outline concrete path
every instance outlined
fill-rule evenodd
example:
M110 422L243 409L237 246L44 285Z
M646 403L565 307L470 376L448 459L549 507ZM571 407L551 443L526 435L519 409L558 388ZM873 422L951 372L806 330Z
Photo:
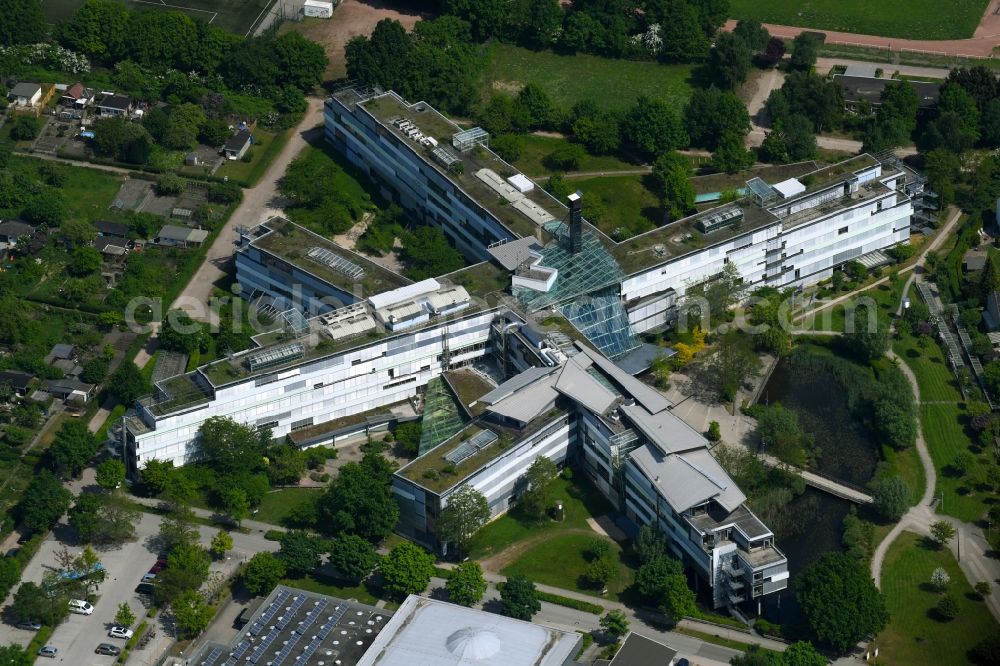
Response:
M267 172L255 186L244 190L242 200L227 223L228 228L222 229L208 250L202 264L192 277L188 284L171 305L171 309L183 308L192 318L210 322L209 304L213 288L225 278L227 268L236 250L235 236L231 229L238 225L255 226L272 216L282 212L278 200L277 183L291 162L305 147L308 139L316 136L317 126L322 124L324 99L319 98L307 98L308 110L281 151L268 168Z
M873 504L872 496L868 494L833 480L801 468L789 465L772 456L765 454L759 454L765 465L772 467L784 466L799 475L804 481L808 485L843 499L859 504Z

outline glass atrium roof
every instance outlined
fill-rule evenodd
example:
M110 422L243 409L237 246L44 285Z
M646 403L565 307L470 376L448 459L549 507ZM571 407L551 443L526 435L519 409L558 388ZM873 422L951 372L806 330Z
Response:
M465 418L459 405L441 377L436 377L428 382L424 402L421 437L418 450L418 457L423 455L449 438L460 430L465 424Z

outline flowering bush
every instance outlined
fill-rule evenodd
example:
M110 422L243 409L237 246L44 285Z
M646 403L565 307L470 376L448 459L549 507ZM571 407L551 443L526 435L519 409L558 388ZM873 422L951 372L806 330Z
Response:
M44 66L48 69L58 70L76 74L90 72L90 62L85 56L55 44L38 43L36 44L0 47L0 56L11 56L27 64Z

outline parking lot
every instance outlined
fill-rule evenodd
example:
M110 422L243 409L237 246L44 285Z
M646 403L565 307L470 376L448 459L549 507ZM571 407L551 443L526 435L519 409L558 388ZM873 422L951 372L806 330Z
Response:
M120 602L127 602L139 618L145 615L144 599L134 591L142 577L156 561L156 551L150 548L149 539L159 531L159 516L144 512L136 529L137 539L119 548L97 551L107 571L107 578L99 588L93 614L88 616L72 614L56 628L48 644L58 648L58 657L50 662L80 666L102 666L115 663L116 657L95 654L94 649L104 641L124 648L125 640L107 638ZM229 576L240 563L259 550L277 550L277 543L263 539L259 534L246 535L234 531L235 550L228 559L212 563L210 579ZM56 553L64 545L54 537L71 537L72 533L64 523L60 523L25 570L22 580L40 583L44 571L57 569ZM151 626L157 631L157 638L144 649L135 651L128 662L135 664L155 663L169 642L169 614L159 614ZM15 642L26 646L34 634L3 622L0 626L0 644ZM206 547L217 530L206 526L199 526L202 542ZM71 546L69 550L75 554L80 552L82 546ZM50 663L46 658L38 663Z

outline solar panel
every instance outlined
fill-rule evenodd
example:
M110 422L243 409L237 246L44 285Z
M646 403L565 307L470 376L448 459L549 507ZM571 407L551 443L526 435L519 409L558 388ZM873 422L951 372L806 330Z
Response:
M280 652L276 655L275 659L270 662L272 666L279 666L290 654L299 640L299 635L293 633L290 638L282 648Z
M456 465L460 463L491 445L498 440L498 435L490 430L484 429L463 443L444 458L450 463Z
M205 659L200 662L201 666L213 666L216 662L222 655L222 650L219 648L214 648L207 656Z
M316 604L314 609L307 614L306 618L295 631L301 635L303 635L311 626L319 615L325 608L329 600L323 599Z
M352 279L359 279L363 277L365 273L364 269L356 264L342 257L327 249L313 246L307 253L307 256L315 262L324 265L345 276Z
M347 605L342 605L335 609L332 615L328 617L327 621L320 629L318 636L322 641L332 630L346 613L349 608Z

